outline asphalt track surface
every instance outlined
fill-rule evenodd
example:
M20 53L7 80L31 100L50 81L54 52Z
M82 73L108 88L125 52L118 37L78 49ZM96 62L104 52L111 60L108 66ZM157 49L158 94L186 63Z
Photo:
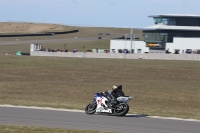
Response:
M27 44L36 43L54 43L69 42L83 41L87 41L100 40L96 37L92 37L90 38L74 38L60 39L56 39L42 40L23 40L9 41L0 41L0 45L17 44L25 44L29 43Z
M176 119L177 120L172 119L154 118L143 115L133 114L129 114L124 117L119 117L107 115L101 115L97 114L93 115L88 115L81 111L73 111L62 109L55 109L28 107L4 106L0 105L0 125L9 125L32 126L44 127L57 128L65 128L76 129L91 130L108 131L112 132L131 133L200 133L200 121L196 120L192 120Z

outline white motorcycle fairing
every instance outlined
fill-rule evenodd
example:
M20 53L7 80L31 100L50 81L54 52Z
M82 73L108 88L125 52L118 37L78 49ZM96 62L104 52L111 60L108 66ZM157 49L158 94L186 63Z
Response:
M97 97L96 100L97 104L96 113L102 113L100 112L105 113L112 113L112 109L110 109L106 103L107 102L109 102L107 98L103 96L99 97ZM126 103L134 97L130 96L125 97L121 96L117 98L118 101L124 103Z
M106 100L108 103L108 99L106 97L102 96L103 97L97 97L96 100L97 104L96 113L112 113L112 111L109 107L108 109L108 105L106 104Z
M132 96L124 96L126 97L121 96L116 99L120 102L126 103L134 97Z

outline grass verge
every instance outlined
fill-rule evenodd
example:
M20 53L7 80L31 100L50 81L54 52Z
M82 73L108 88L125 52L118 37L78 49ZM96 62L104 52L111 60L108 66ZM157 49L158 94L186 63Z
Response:
M33 127L19 126L1 125L0 125L0 132L3 133L110 133L112 132L107 132L95 131L83 130L67 129L50 128L37 127Z

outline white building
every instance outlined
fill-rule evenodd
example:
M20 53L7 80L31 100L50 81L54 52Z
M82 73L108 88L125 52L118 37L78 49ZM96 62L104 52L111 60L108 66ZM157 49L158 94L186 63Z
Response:
M125 53L124 52L125 49L129 51L129 53L132 48L132 53L142 53L149 52L149 47L146 47L146 43L143 41L138 41L122 40L111 40L110 43L110 50L111 50L110 52L120 53L120 50L122 50L121 52ZM135 50L137 51L134 51Z
M124 53L124 49L127 49L129 52L132 51L132 53L163 53L167 51L170 53L189 53L192 51L200 51L200 16L198 15L175 14L167 14L165 15L158 15L148 16L153 18L154 20L155 25L148 27L142 28L143 33L144 37L144 41L134 41L134 37L133 39L127 39L126 37L123 39L111 39L110 44L110 51L120 52L120 48Z

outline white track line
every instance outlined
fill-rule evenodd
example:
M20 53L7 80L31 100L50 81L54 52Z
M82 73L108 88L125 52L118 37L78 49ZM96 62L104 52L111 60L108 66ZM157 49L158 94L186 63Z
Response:
M0 105L0 107L5 107L18 108L22 108L33 109L48 110L62 111L75 112L79 112L83 113L86 111L81 110L71 109L55 108L48 107L44 107L28 106L19 106L4 104L6 105ZM175 120L186 121L200 122L200 120L194 119L185 119L173 117L168 117L152 116L145 116L149 118L165 119ZM127 114L130 115L134 115L136 116L140 114Z
M68 109L58 108L44 107L30 106L24 106L18 105L20 106L11 105L5 104L7 105L0 105L0 107L5 107L18 108L22 108L33 109L48 110L62 111L75 112L83 112L85 111L73 109Z

